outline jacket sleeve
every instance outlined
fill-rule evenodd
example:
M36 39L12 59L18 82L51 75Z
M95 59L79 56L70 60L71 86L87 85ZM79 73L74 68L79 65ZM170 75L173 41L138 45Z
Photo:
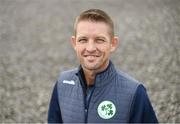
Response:
M130 123L158 123L158 121L152 106L150 101L146 92L146 89L142 86L144 85L139 85L136 92L131 110L130 115Z
M62 120L60 109L59 103L58 100L58 95L57 91L58 93L57 89L58 91L57 86L57 81L56 83L53 90L52 95L49 106L48 115L48 123L63 123Z

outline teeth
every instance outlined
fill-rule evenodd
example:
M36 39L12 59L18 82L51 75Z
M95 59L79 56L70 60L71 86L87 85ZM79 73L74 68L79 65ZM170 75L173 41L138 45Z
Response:
M99 56L93 55L85 55L85 57L97 57Z

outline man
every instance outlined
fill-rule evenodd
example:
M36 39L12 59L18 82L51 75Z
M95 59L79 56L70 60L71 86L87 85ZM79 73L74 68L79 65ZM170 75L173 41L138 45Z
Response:
M81 13L76 19L74 26L74 36L72 36L71 41L73 47L77 54L80 64L79 68L63 72L61 74L54 88L52 96L50 103L48 115L48 122L51 123L74 123L72 122L81 123L144 123L142 122L149 123L158 123L157 119L150 102L145 89L142 84L137 81L126 74L115 68L113 64L110 60L110 54L115 51L118 45L118 38L114 36L114 28L113 23L111 19L104 11L97 9L91 9Z

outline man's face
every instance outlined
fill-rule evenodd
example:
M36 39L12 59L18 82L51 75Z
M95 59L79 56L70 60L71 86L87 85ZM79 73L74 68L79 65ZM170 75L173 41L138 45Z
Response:
M80 62L81 66L85 69L93 71L94 70L102 70L106 68L109 62L110 53L114 51L117 46L117 38L111 38L110 34L109 33L109 27L106 23L102 22L83 21L80 21L77 26L76 32L76 36L72 36L72 40L71 41L74 48L77 54L77 56Z

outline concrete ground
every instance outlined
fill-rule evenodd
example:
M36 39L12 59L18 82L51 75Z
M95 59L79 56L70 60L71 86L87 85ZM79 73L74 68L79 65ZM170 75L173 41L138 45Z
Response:
M92 0L20 0L0 0L0 122L47 122L47 111L52 89L58 76L59 72L78 66L75 54L70 45L70 38L72 34L74 18L82 11L91 8L97 8L105 10L113 18L115 25L116 35L120 37L121 42L117 51L112 56L112 60L116 67L128 73L143 83L146 88L152 104L160 122L180 122L180 95L179 91L180 87L180 0Z

